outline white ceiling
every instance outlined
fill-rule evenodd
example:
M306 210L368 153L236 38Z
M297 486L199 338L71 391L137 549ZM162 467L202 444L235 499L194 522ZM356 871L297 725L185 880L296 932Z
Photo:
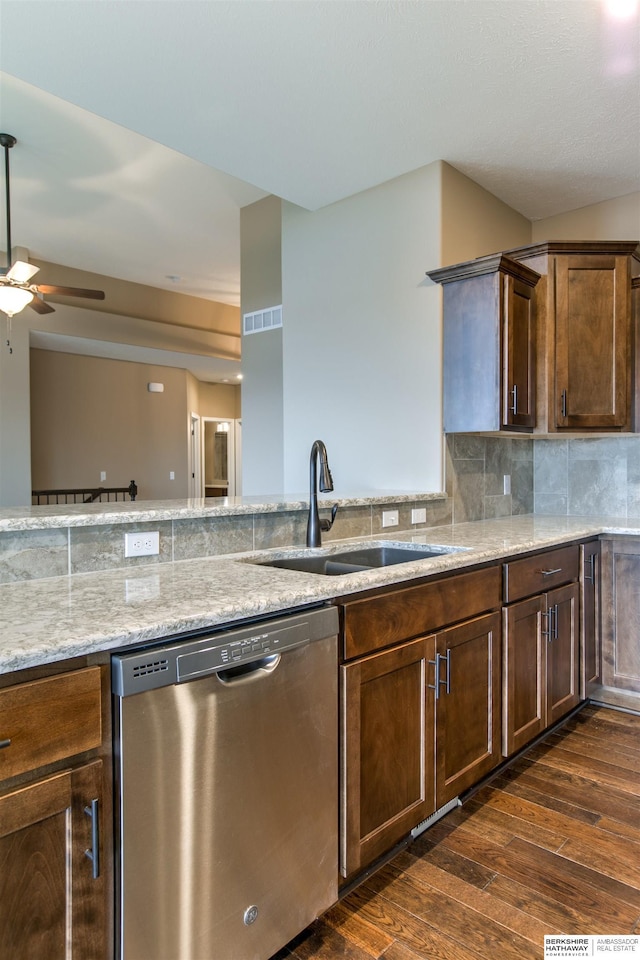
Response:
M439 159L446 160L532 220L640 190L640 32L638 22L607 19L600 0L235 0L0 0L0 128L19 139L11 154L13 240L36 258L235 304L239 303L239 209L270 192L312 210Z

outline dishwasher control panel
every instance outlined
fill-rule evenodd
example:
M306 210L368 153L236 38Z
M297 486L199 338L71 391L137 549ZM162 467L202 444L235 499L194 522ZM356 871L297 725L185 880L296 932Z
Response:
M271 630L232 641L228 643L181 654L177 658L177 682L182 682L258 659L309 641L309 631L304 629L308 624L298 624L277 630Z
M196 638L169 639L163 644L112 656L112 692L119 697L128 696L164 686L190 681L246 663L277 654L309 642L338 634L338 615L335 607L328 606L299 613L225 630Z

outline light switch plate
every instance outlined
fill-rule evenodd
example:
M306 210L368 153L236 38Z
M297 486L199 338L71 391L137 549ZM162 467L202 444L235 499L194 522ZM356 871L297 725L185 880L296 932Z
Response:
M383 511L382 516L382 524L383 528L385 527L394 526L398 525L399 521L399 512L396 510L390 510L388 511Z
M419 508L411 510L411 524L419 524L426 523L426 508Z

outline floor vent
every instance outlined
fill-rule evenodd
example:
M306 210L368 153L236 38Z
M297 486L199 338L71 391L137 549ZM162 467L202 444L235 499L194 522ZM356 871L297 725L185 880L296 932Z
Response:
M282 327L282 305L278 305L258 311L247 313L243 315L243 332L245 335L264 332L273 329Z
M461 805L459 798L457 797L441 807L411 830L411 835L414 839L452 810Z

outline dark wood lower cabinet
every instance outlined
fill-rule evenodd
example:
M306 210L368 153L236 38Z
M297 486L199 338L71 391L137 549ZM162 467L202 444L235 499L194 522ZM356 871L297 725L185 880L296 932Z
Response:
M503 754L509 757L580 703L579 666L579 584L571 583L543 594L514 603L504 609L503 682Z
M602 641L602 682L605 687L638 695L640 690L640 539L631 537L602 541L602 552L603 636ZM634 702L632 697L629 706Z
M351 878L392 847L441 806L478 781L500 761L500 614L495 612L341 666L342 714L342 815L341 874Z
M94 843L100 844L99 824L95 829L85 807L92 811L92 801L98 801L94 816L102 816L102 762L98 760L20 787L0 796L0 957L25 960L103 960L106 947L106 910L105 883L100 866L101 849L94 849ZM94 862L88 858L87 851L96 856L98 876L94 878Z
M494 613L450 628L437 635L437 652L438 692L436 702L436 809L476 783L501 761L500 671L501 635L500 614Z
M432 703L433 695L426 686L429 662L435 660L435 638L416 639L341 667L342 723L342 837L340 866L343 877L355 874L389 849L434 810L433 737Z

